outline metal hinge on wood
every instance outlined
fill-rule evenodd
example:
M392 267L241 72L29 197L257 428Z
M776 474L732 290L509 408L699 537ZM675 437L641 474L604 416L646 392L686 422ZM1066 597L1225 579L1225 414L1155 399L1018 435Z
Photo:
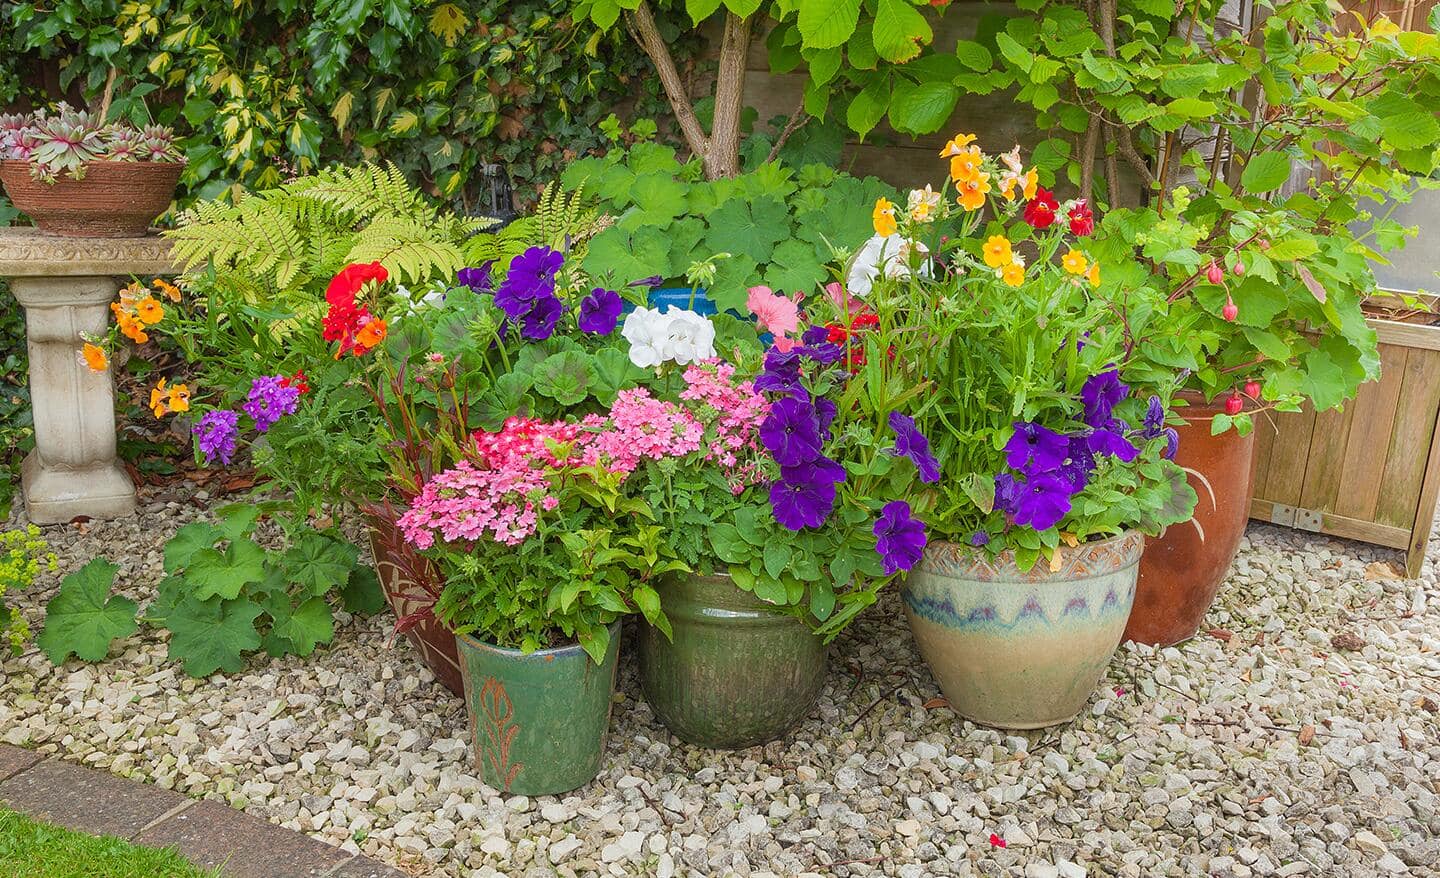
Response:
M1282 504L1273 504L1270 519L1272 523L1293 527L1297 529L1313 532L1320 532L1323 524L1323 513L1317 510L1299 508Z

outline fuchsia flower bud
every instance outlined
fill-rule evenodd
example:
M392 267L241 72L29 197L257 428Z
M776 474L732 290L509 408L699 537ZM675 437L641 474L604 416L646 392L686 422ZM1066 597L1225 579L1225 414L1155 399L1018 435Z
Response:
M1219 261L1212 260L1207 270L1207 279L1212 284L1218 285L1222 283L1224 279L1224 273Z
M1221 316L1228 322L1233 322L1237 319L1239 310L1237 305L1233 301L1233 300L1228 294L1226 304L1222 307Z
M1233 276L1239 277L1243 276L1245 272L1245 266L1243 261L1237 260L1232 270Z

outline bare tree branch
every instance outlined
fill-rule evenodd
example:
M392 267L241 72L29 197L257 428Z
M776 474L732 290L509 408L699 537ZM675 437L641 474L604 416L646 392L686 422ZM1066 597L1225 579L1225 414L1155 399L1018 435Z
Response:
M633 12L627 13L627 24L633 25L632 34L655 66L656 70L686 142L692 153L708 162L710 143L695 113L692 101L679 75L672 56L659 30L646 0L642 0Z
M744 87L746 75L746 60L751 30L751 18L742 18L727 10L724 24L719 55L715 93L715 108L709 146L704 158L707 178L712 179L736 176L739 172L740 122L744 106Z
M766 163L775 161L778 157L781 150L792 134L807 123L810 117L804 110L803 97L796 109L791 115L766 158Z

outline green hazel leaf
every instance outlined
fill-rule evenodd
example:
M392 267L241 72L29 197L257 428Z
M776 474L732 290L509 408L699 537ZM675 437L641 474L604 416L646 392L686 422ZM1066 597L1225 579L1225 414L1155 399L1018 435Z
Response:
M891 99L888 79L880 78L873 81L853 97L846 110L846 124L862 140L878 123L884 117Z
M759 7L761 0L723 0L727 9L739 18L744 19L750 17Z
M1258 154L1252 158L1242 172L1241 183L1245 190L1253 194L1262 194L1278 189L1289 179L1291 172L1290 158L1283 153L1271 151Z
M946 82L929 81L916 84L905 82L897 83L893 91L889 113L892 125L897 131L917 135L932 133L940 129L952 115L960 94L958 87Z
M167 626L172 634L168 650L169 659L182 661L185 672L193 677L205 677L220 669L232 674L243 667L245 653L260 648L261 640L253 622L263 612L262 607L247 599L228 600L214 597L207 600L189 599L178 605L170 615Z
M849 39L856 29L863 0L802 0L799 4L798 23L804 46L808 48L829 48L842 45Z
M1218 106L1211 101L1190 97L1183 97L1170 101L1165 107L1170 114L1189 120L1207 118L1215 115L1219 110Z
M305 534L282 555L281 564L288 580L313 595L322 595L332 589L344 585L355 567L359 552L357 546L316 532L310 532Z
M685 4L686 10L691 18L693 24L698 24L716 11L720 5L720 0L686 0Z
M302 657L310 655L318 644L329 643L333 636L333 619L331 610L324 598L316 596L308 599L287 612L283 611L277 616L272 612L273 624L271 633L290 642L293 653Z
M993 59L989 50L982 43L966 40L957 41L955 53L960 62L970 69L977 72L988 72L993 64Z
M374 568L361 563L356 569L350 571L350 577L340 589L340 605L348 612L363 616L369 616L384 610L384 593L380 586L380 577L374 573Z
M1432 148L1440 138L1440 122L1436 121L1433 111L1428 109L1412 98L1396 91L1388 91L1369 103L1370 112L1377 118L1385 140L1398 149Z
M61 665L71 653L84 661L100 661L107 657L113 640L130 636L138 630L136 619L137 603L126 598L108 594L119 566L101 558L95 558L79 570L67 575L62 581L59 592L47 605L44 630L36 637L36 643L54 665Z
M1034 56L1032 52L1024 47L1013 37L1009 33L1001 32L996 34L996 44L1005 59L1018 69L1028 73L1033 63Z
M163 550L164 568L167 573L174 573L187 567L194 555L202 549L212 549L222 534L221 529L208 522L193 522L180 528L166 544Z
M218 595L227 599L235 599L246 585L260 582L265 578L267 554L261 547L248 540L236 540L222 553L214 549L202 549L193 556L184 574L197 600L205 600Z
M921 47L930 43L933 38L933 32L922 14L906 0L879 0L874 19L872 37L875 50L882 58L895 63L905 63L916 57L921 52Z

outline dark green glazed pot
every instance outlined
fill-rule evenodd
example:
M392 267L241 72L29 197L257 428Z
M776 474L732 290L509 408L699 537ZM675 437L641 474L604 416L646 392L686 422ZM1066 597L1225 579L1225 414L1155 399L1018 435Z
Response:
M673 628L673 642L651 626L643 626L639 665L642 688L654 714L679 738L694 745L723 749L747 747L774 740L794 728L811 711L825 680L827 648L802 621L737 588L728 575L670 577L659 587L662 607Z
M610 626L610 644L603 663L596 665L578 644L525 654L484 643L464 635L456 635L471 730L472 752L482 781L505 792L530 796L567 792L589 783L598 773L604 753L618 662L621 628L618 621Z

